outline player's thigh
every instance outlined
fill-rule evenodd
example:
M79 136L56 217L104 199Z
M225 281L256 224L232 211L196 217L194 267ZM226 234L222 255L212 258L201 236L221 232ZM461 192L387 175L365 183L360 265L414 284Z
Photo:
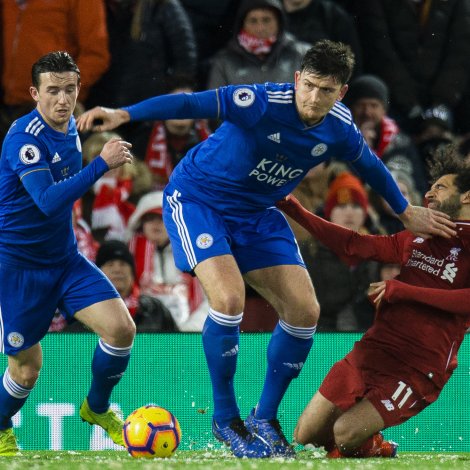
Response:
M61 291L60 291L63 268L45 269L28 269L0 264L0 324L1 352L10 355L17 355L20 351L27 350L37 344L46 334L50 325L60 299Z
M309 443L318 446L323 446L327 445L333 441L333 427L335 422L343 412L333 403L324 397L320 392L316 392L302 413L297 423L294 434L296 442L304 445Z
M221 215L203 203L186 198L180 192L175 190L170 193L165 192L164 199L163 219L171 242L175 264L182 272L193 272L197 265L208 259L219 256L232 254L230 246L231 240L230 234Z
M232 255L222 255L207 259L199 263L195 269L195 273L199 280L207 296L210 306L215 310L222 313L235 315L243 312L245 293L244 282L235 259Z
M96 266L81 255L78 255L68 267L63 279L63 294L59 305L60 309L68 319L72 317L81 322L101 336L105 342L117 347L130 345L135 332L135 325L123 301L110 281Z
M269 267L248 272L244 276L246 281L266 299L275 309L281 318L289 324L296 326L310 327L317 323L319 315L319 307L315 292L310 278L305 268L298 265L281 265Z
M121 298L115 298L95 303L75 313L75 318L97 334L107 343L113 346L120 347L126 347L132 344L135 333L135 324L130 315L126 306Z

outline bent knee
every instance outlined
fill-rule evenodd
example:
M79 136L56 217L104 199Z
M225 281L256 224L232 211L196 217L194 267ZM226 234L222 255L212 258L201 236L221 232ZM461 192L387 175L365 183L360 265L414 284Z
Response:
M348 451L354 449L360 442L363 438L362 432L357 428L352 426L340 418L335 423L333 428L334 438L336 445L342 450Z
M133 343L136 332L136 326L134 322L130 316L129 318L115 326L112 331L107 331L106 337L103 337L104 341L112 346L121 347L128 347Z
M308 430L307 425L306 427L304 421L301 417L298 422L294 431L294 438L295 442L299 444L304 445L311 443L312 443L311 434Z
M25 365L15 368L9 367L9 372L10 376L14 382L23 387L28 388L33 388L37 381L39 377L40 372L40 368L34 365Z
M228 315L238 315L243 311L245 298L244 293L238 292L219 292L215 298L209 299L209 301L211 308L218 312Z

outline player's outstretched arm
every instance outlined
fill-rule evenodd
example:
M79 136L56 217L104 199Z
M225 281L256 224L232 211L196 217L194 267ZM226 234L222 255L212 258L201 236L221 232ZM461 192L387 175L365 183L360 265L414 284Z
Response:
M404 231L400 236L380 236L360 234L349 229L322 219L304 208L296 198L292 195L288 195L285 199L277 202L276 206L302 226L318 240L327 247L334 252L347 264L354 265L365 259L372 259L383 262L396 263L402 263Z
M87 111L78 117L77 122L77 128L80 132L89 131L98 132L111 130L125 123L130 121L130 115L126 110L120 109L114 109L99 106Z
M465 315L470 316L470 307L468 301L470 294L470 288L458 289L443 289L414 286L405 283L395 279L377 282L370 285L369 295L374 298L374 302L378 305L381 300L391 303L404 302L414 302L437 308L450 314Z
M442 212L431 209L409 204L406 208L404 212L398 216L406 228L415 234L424 238L429 238L432 236L441 236L446 238L450 238L456 235L456 227L455 223L451 221L448 215Z

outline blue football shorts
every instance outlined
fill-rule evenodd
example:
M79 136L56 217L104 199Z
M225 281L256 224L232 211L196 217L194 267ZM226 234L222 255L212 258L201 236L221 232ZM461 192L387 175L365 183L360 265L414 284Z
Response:
M10 355L14 355L21 351L29 348L39 342L47 332L57 308L68 318L72 317L75 313L97 302L119 297L118 292L102 272L82 255L78 252L65 266L43 269L26 269L0 263L0 342L1 352Z
M242 273L258 269L281 265L296 265L305 266L293 233L284 215L274 207L259 212L247 214L229 214L212 209L207 204L183 196L181 192L168 186L164 193L163 218L172 246L176 267L185 272L192 272L198 263L212 257L229 254L233 255Z

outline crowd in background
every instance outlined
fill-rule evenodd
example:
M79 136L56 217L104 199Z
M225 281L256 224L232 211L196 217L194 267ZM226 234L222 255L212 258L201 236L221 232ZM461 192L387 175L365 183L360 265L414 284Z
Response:
M0 138L4 136L13 120L34 107L29 92L31 63L52 50L68 50L81 68L81 88L76 114L96 105L121 107L158 94L199 91L227 85L269 82L291 82L303 55L314 42L324 38L347 43L355 53L356 66L345 101L370 147L388 167L405 195L412 204L422 204L429 177L426 162L431 152L442 145L456 144L463 159L470 158L470 69L465 63L470 54L470 0L431 1L427 0L139 0L3 0L2 5L2 30ZM162 191L172 171L189 148L206 139L219 123L202 120L170 120L162 122L131 123L119 129L119 135L132 143L136 163L108 172L74 207L74 227L80 251L104 271L123 298L140 331L201 331L208 305L197 279L176 269L167 233L162 221ZM306 265L313 280L322 310L318 331L364 331L371 325L374 313L366 295L369 283L397 276L399 267L365 262L351 268L292 221ZM404 228L386 202L370 191L346 165L333 161L314 168L296 190L296 197L310 210L334 222L360 232L391 234ZM242 331L272 331L278 319L272 307L247 286L245 315L241 327ZM84 165L91 161L113 133L82 135ZM81 324L68 324L58 311L50 331L81 331Z

